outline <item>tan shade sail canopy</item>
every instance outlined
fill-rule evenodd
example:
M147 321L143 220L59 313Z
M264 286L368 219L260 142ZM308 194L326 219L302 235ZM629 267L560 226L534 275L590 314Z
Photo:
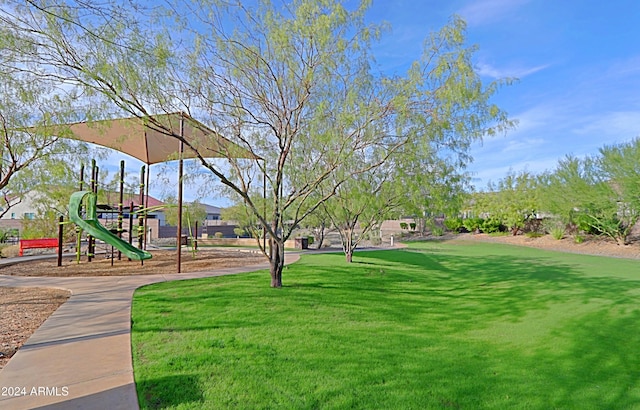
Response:
M136 158L149 165L179 159L180 141L178 137L182 136L187 143L184 147L183 158L195 158L199 156L188 145L193 146L203 158L243 158L260 159L247 150L237 145L186 114L182 113L171 113L140 118L136 117L68 124L59 127L69 127L63 130L66 137L92 143L119 151Z

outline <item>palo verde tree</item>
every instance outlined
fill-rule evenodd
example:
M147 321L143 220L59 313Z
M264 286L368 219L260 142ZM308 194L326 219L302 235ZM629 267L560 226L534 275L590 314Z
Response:
M360 96L352 101L341 96L332 99L331 111L338 116L343 110L347 119L355 113L355 121L342 121L338 118L328 123L332 133L343 134L356 129L360 134L382 136L375 145L353 153L328 182L327 190L332 190L336 193L322 207L340 233L347 261L351 262L353 252L362 238L385 219L401 210L420 217L438 212L451 213L460 205L460 198L468 180L464 170L470 158L469 149L471 143L510 124L499 109L488 102L499 84L493 83L485 86L474 70L472 58L475 48L465 44L465 23L455 17L449 24L425 40L422 56L410 68L404 77L362 81L348 87L349 93ZM345 128L339 128L344 124L350 124Z
M628 142L615 145L605 146L599 150L599 168L615 193L617 194L617 216L626 227L626 231L629 232L637 222L640 214L640 138L636 138Z
M354 176L381 165L402 147L423 144L425 140L457 141L447 149L463 151L484 132L499 129L507 123L504 112L488 102L499 83L483 85L473 71L470 58L474 48L464 48L464 23L457 18L440 33L427 39L425 53L404 77L388 78L372 71L371 44L381 33L378 27L365 24L365 14L370 2L362 0L351 10L338 0L304 0L280 1L258 0L250 5L219 0L167 0L146 10L141 5L114 1L110 2L18 0L0 11L15 30L23 32L25 40L46 49L37 54L28 54L23 57L39 61L42 69L83 87L88 97L108 99L119 112L148 119L149 125L181 140L180 132L147 116L151 114L183 111L208 123L252 156L238 160L233 149L224 153L227 161L210 160L206 149L183 140L215 180L221 182L254 215L268 236L268 246L261 249L270 261L271 287L281 287L284 262L284 243L296 225L337 192L337 188ZM266 187L269 204L259 204L252 193ZM352 161L368 155L376 150L381 161ZM348 163L350 172L339 172ZM455 134L455 140L441 137ZM484 127L493 120L494 127Z
M504 226L515 236L524 228L526 224L534 219L540 211L540 202L538 184L538 178L526 171L516 173L511 171L496 183L489 182L487 192L482 192L475 196L476 200L474 207L477 215L484 215L487 219L491 219Z
M602 170L599 158L595 157L578 158L569 156L559 161L555 170L543 175L542 203L546 210L557 216L575 230L590 233L607 236L619 243L625 242L630 229L637 219L637 212L623 212L623 206L615 185Z

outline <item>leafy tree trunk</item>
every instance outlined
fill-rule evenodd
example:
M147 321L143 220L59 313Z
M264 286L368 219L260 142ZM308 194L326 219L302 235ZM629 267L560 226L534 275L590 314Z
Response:
M345 250L345 255L347 264L348 263L352 263L353 250L349 248L348 250Z
M353 229L354 228L350 227L346 229L341 234L343 249L347 263L351 263L354 249L355 248L353 238Z
M322 249L323 241L324 243L325 231L325 226L321 227L318 237L317 249Z
M315 232L314 239L318 240L317 241L317 249L322 249L322 246L324 241L326 228L326 223L322 220L319 227L314 230Z

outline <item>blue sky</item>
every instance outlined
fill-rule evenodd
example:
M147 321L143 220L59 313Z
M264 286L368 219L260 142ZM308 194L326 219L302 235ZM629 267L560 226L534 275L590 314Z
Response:
M372 21L387 21L392 28L375 47L376 58L381 69L388 73L402 73L412 61L419 57L424 37L444 26L453 14L461 15L468 23L467 34L468 42L479 47L475 61L477 71L487 81L508 77L518 78L517 82L500 90L493 100L520 124L506 134L484 139L482 144L474 145L471 153L475 160L467 168L473 175L473 184L479 189L505 176L507 172L526 170L535 173L553 169L559 159L569 154L579 156L596 154L601 146L628 141L640 135L640 1L632 0L601 1L597 0L374 0L368 18ZM160 198L165 183L152 184L151 194ZM229 202L219 198L204 198L205 203L224 206ZM195 189L187 187L184 195L189 201L196 197ZM136 174L140 164L128 160Z
M421 44L427 33L444 25L454 13L466 19L468 43L479 46L475 61L478 73L487 81L514 76L518 81L500 91L494 101L520 124L506 134L486 139L472 148L475 161L469 166L475 187L482 189L489 180L497 181L510 170L537 173L553 169L559 159L568 154L579 156L596 154L601 146L628 141L640 135L640 2L631 0L600 1L596 0L465 0L443 1L421 0L375 0L369 17L373 20L386 19L393 28L377 50L378 62L387 70L399 70L419 52Z

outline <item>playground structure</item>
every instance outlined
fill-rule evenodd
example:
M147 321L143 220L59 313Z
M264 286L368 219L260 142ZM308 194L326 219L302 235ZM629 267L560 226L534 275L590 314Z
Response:
M76 225L76 262L80 263L82 253L82 235L84 231L87 235L87 259L90 263L96 254L96 238L111 247L111 257L112 265L115 258L114 249L118 250L117 260L124 254L129 260L143 261L152 258L151 254L144 249L145 241L146 210L144 206L144 182L145 166L142 167L140 181L140 202L136 210L132 201L129 207L129 218L128 241L123 239L123 234L127 231L123 228L124 214L124 191L125 163L121 160L120 167L120 178L119 201L117 211L117 227L113 229L108 229L99 222L97 208L112 209L109 205L97 206L98 178L99 171L94 159L91 166L91 178L89 190L84 189L84 164L81 165L79 191L75 192L70 196L69 205L69 222L64 222L62 215L59 220L58 238L47 238L20 240L19 245L19 255L23 257L25 249L44 248L58 248L57 266L62 266L63 242L63 225L71 222ZM136 214L139 225L135 228L138 246L133 246L134 230L133 215Z
M79 227L81 231L85 231L93 239L99 239L115 248L130 259L135 260L142 260L149 259L153 256L144 250L135 247L117 236L100 224L97 218L96 207L96 193L89 191L78 191L71 195L69 206L69 219ZM85 197L87 198L87 204L84 218L81 216L82 202Z
M178 160L178 183L177 204L178 214L176 234L176 272L181 273L181 244L183 243L182 228L183 182L183 159L188 158L245 158L258 161L264 160L183 112L175 112L162 114L66 124L51 125L49 132L53 135L65 135L65 137L92 143L116 150L131 156L143 162L147 166L173 160ZM138 229L139 249L143 247L143 239L146 234L145 217L148 206L145 206L143 188L141 188L141 208L136 211L139 220ZM116 235L121 240L121 228L117 228ZM89 258L93 257L90 238ZM265 176L263 189L266 190L266 176ZM141 186L144 180L144 166ZM147 188L149 176L147 171ZM121 200L119 208L123 205ZM134 213L132 208L130 214ZM262 194L266 196L266 191Z
M80 262L81 246L81 236L83 231L87 233L87 256L89 263L95 256L96 238L112 247L112 264L114 259L113 252L114 248L118 250L118 260L123 254L131 260L145 261L153 256L144 250L144 243L146 212L144 208L145 181L145 166L141 168L140 185L140 204L137 211L138 221L137 233L138 247L133 246L133 222L134 206L133 201L129 208L129 242L123 240L124 196L125 161L120 161L119 198L117 214L117 227L113 230L106 229L99 221L97 217L97 201L99 169L93 159L91 166L90 190L84 190L84 165L81 165L79 190L71 195L69 203L69 218L77 227L76 261ZM83 217L83 199L86 204Z

